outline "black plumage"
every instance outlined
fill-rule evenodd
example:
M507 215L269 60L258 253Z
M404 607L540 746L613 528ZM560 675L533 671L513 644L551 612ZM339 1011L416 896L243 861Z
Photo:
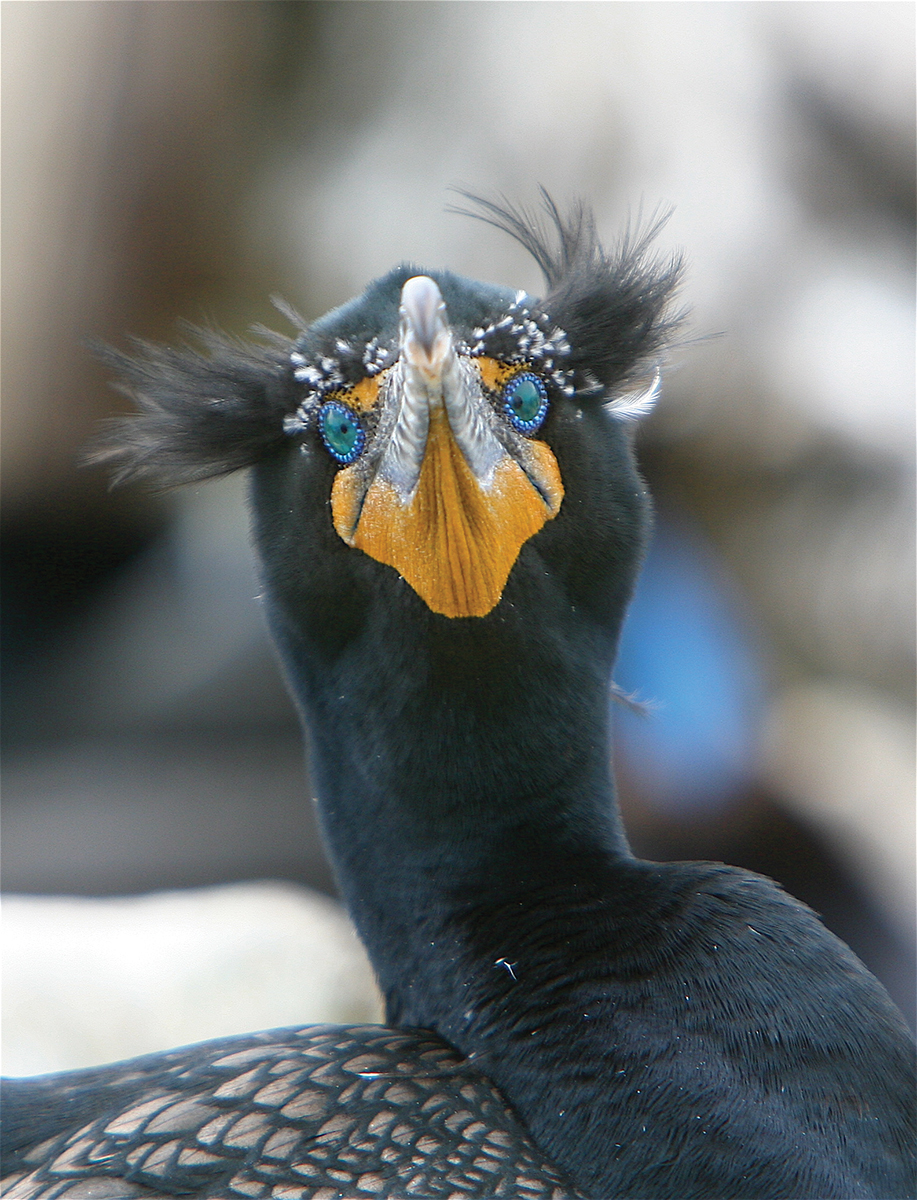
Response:
M627 419L642 408L677 322L669 306L679 266L653 259L648 235L629 238L607 255L584 208L564 219L548 201L548 233L523 212L485 202L482 213L532 250L547 278L545 299L402 266L286 343L274 338L258 349L207 334L206 355L141 346L136 357L111 355L142 413L116 428L102 454L127 478L147 475L174 483L252 466L252 507L269 623L307 731L321 823L343 896L369 952L386 1001L387 1031L280 1031L44 1080L14 1082L6 1101L11 1197L99 1195L572 1195L636 1197L881 1198L914 1196L914 1042L883 988L813 914L767 879L714 863L653 864L633 858L619 818L609 764L609 683L619 631L646 538L650 504L634 464ZM329 1044L395 1038L395 1059L366 1060L378 1113L367 1118L348 1077L352 1049L329 1055ZM328 1069L318 1126L286 1107L318 1090L292 1048L306 1042ZM518 1160L495 1188L486 1153L471 1154L490 1123ZM383 1085L424 1075L423 1055L436 1080L425 1099L385 1099ZM259 1095L278 1053L293 1064L282 1105ZM240 1054L236 1092L214 1088L214 1058ZM478 528L505 530L514 548L475 545ZM389 1139L391 1111L412 1151L407 1166ZM431 1130L438 1122L460 1139L442 1158ZM204 1151L215 1159L197 1182L185 1169ZM123 1112L150 1101L149 1113L126 1121ZM331 1141L340 1176L324 1172Z

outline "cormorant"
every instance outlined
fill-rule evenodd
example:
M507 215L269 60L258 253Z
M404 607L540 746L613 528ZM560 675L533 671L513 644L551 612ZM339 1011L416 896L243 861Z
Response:
M563 216L546 196L547 226L518 209L478 200L479 213L530 249L546 276L544 299L405 264L287 341L275 336L256 346L206 332L204 352L139 344L133 356L107 353L142 410L116 427L106 451L121 479L147 477L178 484L250 467L252 513L268 620L307 733L322 828L343 897L372 960L386 1003L386 1027L287 1029L223 1040L95 1069L9 1083L3 1097L8 1197L213 1196L217 1197L504 1196L886 1200L914 1196L915 1045L881 985L811 911L765 878L713 862L654 864L632 856L618 814L609 760L609 688L618 635L648 532L649 501L633 460L629 424L654 398L660 360L678 322L670 307L679 264L653 257L650 231L605 252L583 206Z

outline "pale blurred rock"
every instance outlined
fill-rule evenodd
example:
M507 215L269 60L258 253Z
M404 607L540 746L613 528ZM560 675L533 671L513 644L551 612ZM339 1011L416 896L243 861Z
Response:
M757 610L765 615L773 636L785 656L796 660L792 670L830 676L847 676L913 704L915 655L914 602L914 502L912 474L903 471L859 478L852 471L842 478L822 470L785 481L773 498L760 497L754 505L728 513L720 530L721 541Z
M3 1073L21 1075L89 1066L216 1037L281 1026L315 1023L361 1023L381 1019L381 1004L366 956L340 905L326 897L291 885L265 882L107 899L10 895L3 898Z
M912 266L877 235L869 252L854 244L801 246L792 271L788 271L779 306L765 316L759 335L758 355L761 373L782 404L805 416L810 444L829 438L839 443L851 459L879 460L908 467L912 464L915 420L914 395L914 307Z
M914 722L908 709L869 689L838 683L813 683L788 688L777 695L764 728L763 772L788 803L824 832L907 931L913 930L915 910L915 781Z

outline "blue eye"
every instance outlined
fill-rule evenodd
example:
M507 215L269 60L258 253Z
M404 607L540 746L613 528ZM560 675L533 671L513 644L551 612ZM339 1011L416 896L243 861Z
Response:
M504 387L501 398L504 410L515 428L525 434L533 433L541 426L547 412L548 402L546 389L543 383L536 375L526 372L515 376Z
M325 446L331 455L342 465L347 465L356 460L362 452L366 441L365 433L358 418L346 405L331 399L323 405L320 411L318 423L319 431Z

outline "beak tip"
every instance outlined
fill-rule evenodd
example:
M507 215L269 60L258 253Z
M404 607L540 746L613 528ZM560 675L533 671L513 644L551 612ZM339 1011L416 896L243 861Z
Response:
M402 287L400 308L404 332L403 337L408 336L422 347L428 358L432 357L437 338L448 330L445 306L440 290L432 278L422 275L409 278Z

